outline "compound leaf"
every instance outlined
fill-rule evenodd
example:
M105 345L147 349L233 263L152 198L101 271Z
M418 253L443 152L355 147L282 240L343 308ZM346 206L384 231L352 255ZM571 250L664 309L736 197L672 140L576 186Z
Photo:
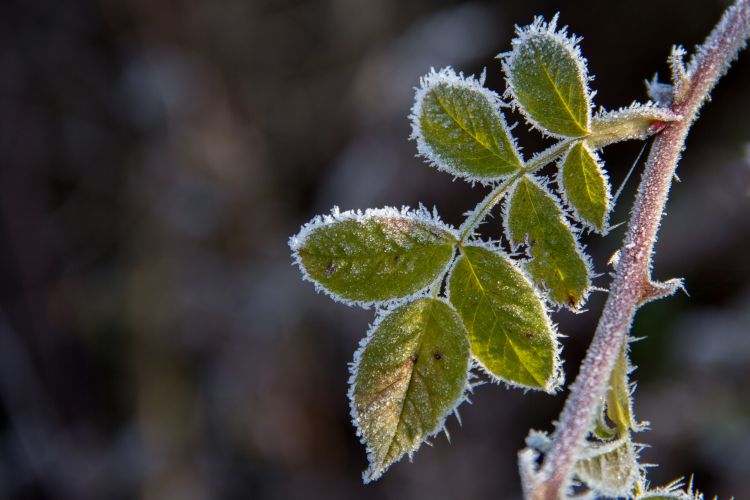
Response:
M384 316L377 322L362 349L356 354L350 389L351 408L354 422L367 449L370 466L363 474L364 481L368 482L378 479L390 465L406 454L410 456L429 437L442 429L445 418L462 400L467 385L470 355L465 329L456 311L445 302L439 299L423 298L400 307Z
M576 37L567 37L566 28L556 32L557 15L548 25L538 16L530 26L517 30L517 36L512 42L513 50L505 56L503 64L509 94L531 124L543 132L560 137L578 137L588 135L591 115L591 104L587 86L586 64L580 53Z
M606 228L606 220L610 207L610 189L597 157L587 146L585 142L581 141L572 146L563 160L560 172L562 191L568 203L573 210L577 219L588 226L603 234Z
M513 245L527 244L531 259L526 263L526 267L536 285L547 289L550 300L557 304L577 308L584 298L590 283L590 274L587 262L574 237L556 200L529 176L524 176L516 183L510 197L505 218L507 234Z
M504 119L498 108L499 98L496 94L484 87L481 80L456 74L450 67L437 72L432 72L421 79L421 86L417 91L411 116L412 126L412 138L416 140L419 153L439 169L461 177L480 181L493 180L513 173L521 169L523 165Z
M465 246L451 273L448 286L450 299L462 318L468 332L472 353L489 373L511 384L552 391L559 381L557 341L542 300L533 286L519 269L506 257L485 248L474 246Z
M299 234L290 239L290 245L303 274L335 299L366 305L407 296L425 288L441 276L453 256L456 238L451 229L424 210L412 212L387 208L386 209L339 213L335 208L331 215L316 218L302 228Z

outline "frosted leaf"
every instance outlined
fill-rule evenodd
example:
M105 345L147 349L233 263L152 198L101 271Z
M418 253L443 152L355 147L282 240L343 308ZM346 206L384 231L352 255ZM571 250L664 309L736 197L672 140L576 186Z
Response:
M589 443L574 467L574 475L599 495L610 497L630 497L636 482L640 475L640 471L633 445L627 433L619 440L606 443Z
M501 55L507 86L507 93L532 126L547 134L558 137L579 137L588 135L591 111L591 98L587 85L588 79L585 59L581 55L578 44L581 39L567 35L567 27L557 31L557 15L548 23L538 16L531 25L524 28L517 28L510 53Z
M558 182L565 200L572 209L577 220L601 234L605 234L607 229L607 217L611 207L611 200L610 187L598 156L583 141L577 143L572 146L562 161Z
M646 491L635 496L636 500L704 500L704 495L693 488L692 479L686 487L681 478L665 486L651 489L645 481L642 490Z
M521 169L523 164L506 123L499 109L500 97L482 85L483 81L457 74L449 67L437 72L433 71L422 78L416 92L415 101L410 117L412 125L412 139L416 140L419 154L436 168L466 179L485 182L507 176Z
M461 255L453 267L448 282L450 299L462 318L468 332L472 353L487 372L511 385L537 389L553 392L561 381L559 362L559 345L543 301L530 282L511 260L496 252L477 246L463 246L461 250Z
M515 248L525 243L531 258L525 263L525 267L538 287L547 290L549 299L554 303L576 309L585 301L590 285L590 268L588 259L580 248L554 196L545 189L531 176L523 176L514 186L507 204L504 218L506 234Z
M464 327L456 311L443 300L423 298L383 314L372 328L359 351L355 354L349 392L353 421L366 448L370 467L362 474L365 483L378 479L390 465L407 453L410 457L425 440L441 431L446 418L463 399L468 383L470 363L469 345Z
M631 390L628 376L631 370L628 358L626 344L617 360L612 372L610 379L610 385L606 399L606 414L609 419L615 426L617 431L621 433L625 432L629 430L637 431L641 430L641 426L634 420L632 405Z
M305 277L336 300L362 305L380 303L409 296L423 290L441 276L452 259L457 238L454 230L425 210L413 211L387 208L383 209L340 213L335 208L330 215L314 218L289 240L295 260Z

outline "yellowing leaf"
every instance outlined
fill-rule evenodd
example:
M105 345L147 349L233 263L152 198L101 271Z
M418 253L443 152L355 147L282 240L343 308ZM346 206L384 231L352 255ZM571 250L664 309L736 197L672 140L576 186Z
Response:
M370 466L362 475L366 483L378 479L392 463L398 460L405 454L411 455L430 436L440 431L446 417L461 401L468 382L469 356L469 345L464 327L457 313L443 300L424 298L400 307L384 316L374 328L362 350L356 355L350 390L352 414L360 436L367 447Z
M624 347L617 360L610 378L610 387L607 394L606 403L606 412L607 416L615 425L618 432L622 433L629 430L638 431L640 426L633 419L630 390L628 379L628 373L629 369L626 348Z

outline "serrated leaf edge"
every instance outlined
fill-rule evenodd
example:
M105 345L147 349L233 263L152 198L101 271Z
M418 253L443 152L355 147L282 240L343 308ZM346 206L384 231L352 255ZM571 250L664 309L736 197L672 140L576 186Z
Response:
M577 141L571 144L566 153L557 160L557 171L555 175L555 182L560 193L564 206L564 212L570 214L574 220L575 220L587 229L603 236L608 235L610 228L609 222L612 209L612 199L611 186L608 174L604 167L604 163L595 150L589 147L588 143L584 139L582 146L589 152L596 163L604 179L605 187L605 195L606 211L601 229L588 221L580 214L575 206L570 200L563 179L563 167L568 157L579 142Z
M473 246L479 247L498 254L509 261L532 289L535 295L540 301L545 317L547 329L552 333L554 350L553 357L552 376L544 387L529 386L505 379L494 374L471 351L471 357L475 366L488 377L493 384L504 385L510 388L522 389L526 393L530 391L541 391L553 395L563 388L565 380L565 374L562 368L561 352L562 348L560 340L562 336L557 329L557 324L552 322L549 307L550 302L535 284L526 270L519 264L519 260L511 258L501 247L499 242L470 239L461 245L462 247ZM446 278L446 283L450 283L459 256L464 254L460 252L452 262ZM450 287L446 285L445 292L446 298L450 303Z
M373 468L375 452L367 441L359 423L354 396L355 386L362 355L383 321L387 317L399 307L406 305L409 301L403 301L399 304L391 304L387 307L379 309L374 320L369 326L365 336L360 341L358 347L353 356L353 360L348 364L349 370L348 388L347 395L349 402L351 420L361 444L365 446L368 463L368 468L362 472L362 479L365 484L378 480L392 465L400 461L406 453L410 461L425 441L445 431L445 423L450 414L457 413L457 409L463 402L468 401L473 388L471 371L474 364L473 358L470 354L467 366L467 375L466 384L460 395L453 403L450 409L442 414L439 419L435 431L428 434L423 441L412 450L407 451L375 474ZM429 298L445 303L460 318L459 314L450 302L441 297L430 297L424 293L414 297L413 301L425 298Z
M297 234L291 236L287 242L292 252L293 264L297 266L301 273L304 281L313 282L316 292L325 294L335 302L343 303L348 306L358 306L366 309L375 306L385 308L393 308L420 297L437 281L441 279L453 259L446 266L445 270L426 286L413 294L406 296L384 301L363 301L347 299L327 289L310 275L304 267L298 250L304 245L307 239L315 230L335 223L349 220L364 221L373 218L383 218L387 217L414 220L435 226L451 235L457 244L459 239L457 230L440 219L436 209L430 211L420 203L419 208L412 210L409 206L404 206L400 209L388 206L376 209L340 211L338 206L334 206L329 214L317 215L302 226Z
M410 140L414 140L417 144L418 156L422 157L428 165L440 171L448 173L457 178L461 178L473 184L489 185L513 176L515 173L498 176L475 176L462 172L457 171L449 165L442 161L425 139L421 129L420 119L425 98L433 88L444 83L480 93L491 102L504 130L508 137L521 168L524 164L520 148L501 110L501 106L506 106L499 94L484 86L485 76L484 71L478 78L473 75L464 76L463 72L456 73L450 65L437 71L433 67L427 75L420 77L420 86L415 88L415 98L409 116L411 127Z
M510 79L510 67L513 61L513 56L516 46L521 44L527 39L535 35L542 35L549 36L560 43L573 57L579 75L584 83L584 93L588 110L588 123L586 128L590 130L591 117L593 109L593 98L596 92L589 89L589 81L593 79L588 74L586 58L582 55L579 44L582 38L573 34L568 36L567 25L557 30L557 24L559 17L559 12L554 15L550 21L546 22L542 16L535 16L532 24L524 27L516 25L515 30L516 35L511 42L512 46L511 51L498 54L497 58L501 60L503 71L505 75L506 89L503 96L510 99L512 108L521 114L529 125L546 137L551 137L559 139L568 139L570 136L555 133L548 130L528 114L518 100Z
M537 290L550 306L556 310L563 307L574 312L579 312L581 308L588 300L591 289L591 282L594 275L591 257L586 253L585 248L580 242L581 230L572 225L568 219L569 213L560 203L559 198L547 184L540 181L538 176L531 174L526 174L518 179L510 188L501 207L501 213L503 230L511 250L515 253L521 253L519 250L522 245L528 246L528 235L524 241L514 245L509 224L509 214L511 202L516 189L523 179L527 178L551 197L561 212L561 219L573 236L575 248L582 257L588 274L588 282L576 307L572 307L568 304L558 304L550 298L547 288L534 285ZM524 264L533 260L530 256L517 259L514 261ZM526 276L531 277L527 272Z

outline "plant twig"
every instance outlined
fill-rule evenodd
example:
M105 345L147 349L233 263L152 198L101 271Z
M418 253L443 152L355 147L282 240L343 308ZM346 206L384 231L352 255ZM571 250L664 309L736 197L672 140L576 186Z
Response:
M471 236L478 225L482 222L489 211L500 202L510 188L519 178L528 173L531 173L547 165L563 155L574 141L560 141L532 157L521 170L498 185L479 203L478 207L474 212L462 225L459 229L461 243L465 242L467 238Z
M640 185L610 292L593 339L560 417L553 443L539 470L535 471L530 450L521 451L521 474L527 496L535 500L556 499L566 495L573 468L590 430L596 413L607 390L612 369L628 335L635 313L644 302L672 294L679 286L680 280L671 280L665 284L653 283L651 276L652 255L656 236L677 164L689 129L716 82L726 71L750 34L750 0L738 0L725 13L705 42L696 52L687 68L683 67L679 49L673 52L674 97L670 109L682 116L681 120L668 123L654 141Z

